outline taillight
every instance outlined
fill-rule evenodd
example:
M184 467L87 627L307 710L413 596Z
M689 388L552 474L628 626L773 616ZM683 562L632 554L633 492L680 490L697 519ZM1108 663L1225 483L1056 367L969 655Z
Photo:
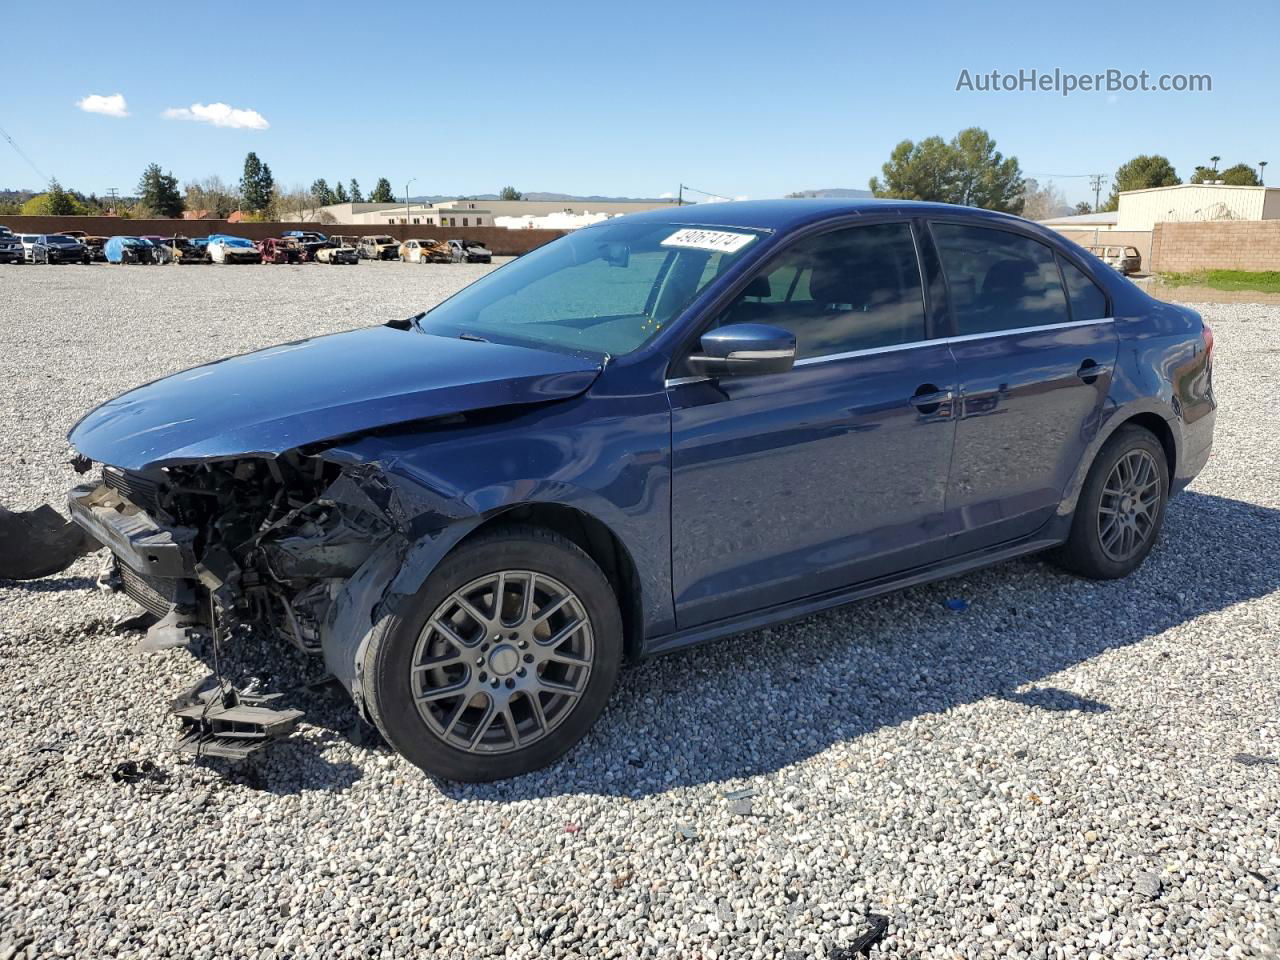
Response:
M1214 336L1210 325L1202 321L1202 333L1207 361L1211 361L1214 347Z

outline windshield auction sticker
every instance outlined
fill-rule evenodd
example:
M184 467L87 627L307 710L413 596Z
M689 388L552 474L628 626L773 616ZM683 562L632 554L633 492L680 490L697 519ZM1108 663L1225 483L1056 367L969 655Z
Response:
M680 229L662 241L661 246L687 248L727 253L735 253L755 239L755 235L702 229Z

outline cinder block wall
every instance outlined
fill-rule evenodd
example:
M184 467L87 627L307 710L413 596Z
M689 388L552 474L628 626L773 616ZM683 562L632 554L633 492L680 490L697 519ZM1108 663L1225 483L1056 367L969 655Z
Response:
M279 236L286 230L317 230L326 234L357 235L389 234L401 241L414 238L453 239L470 239L482 243L498 256L519 256L563 235L566 231L543 229L509 229L492 227L445 228L422 225L393 225L387 226L282 222L260 223L231 223L221 220L127 219L111 217L78 217L12 216L0 218L0 222L17 234L53 234L68 230L79 230L91 235L111 236L178 235L197 237L223 233L257 240Z
M1211 269L1228 269L1252 271L1280 271L1280 219L1255 221L1162 222L1155 225L1152 247L1153 271L1185 273Z

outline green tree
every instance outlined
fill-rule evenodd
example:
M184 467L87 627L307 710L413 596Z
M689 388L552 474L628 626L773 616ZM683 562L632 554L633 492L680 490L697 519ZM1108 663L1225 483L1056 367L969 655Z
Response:
M347 203L350 199L346 189L340 181L337 181L332 192L332 198L331 202L336 203Z
M1093 213L1092 205L1085 201L1080 201L1075 206L1073 212L1076 215L1085 215Z
M505 186L500 190L499 199L503 201L520 201L524 199L523 194L512 186Z
M1239 163L1223 170L1218 170L1198 165L1187 182L1196 184L1222 180L1226 185L1249 186L1257 186L1261 185L1260 181L1254 168L1244 163Z
M137 190L140 205L154 216L169 218L181 217L184 207L183 195L179 192L177 179L171 173L165 174L157 163L152 163L147 166L138 183Z
M22 215L49 216L61 216L84 215L87 209L70 193L64 190L56 179L52 179L46 192L33 196L22 205L21 211Z
M363 203L364 199L358 183L356 179L352 178L349 183L349 187L350 201L354 203Z
M378 179L374 189L369 198L369 202L380 203L391 203L396 202L396 198L392 190L389 180L384 177Z
M254 152L249 152L246 157L240 187L244 205L248 210L260 213L269 211L272 205L275 185L269 166L261 161Z
M870 187L875 196L972 205L1005 212L1020 213L1023 206L1024 183L1016 157L1005 158L996 148L995 142L985 130L974 127L962 131L948 142L935 135L917 143L908 140L900 141L882 168L883 179L872 177Z
M332 192L327 184L326 180L322 178L318 178L312 184L310 188L310 193L317 205L321 206L328 205L335 202Z
M1112 192L1102 209L1109 212L1118 210L1119 193L1156 187L1177 185L1182 182L1168 159L1160 155L1139 155L1119 167L1114 175Z

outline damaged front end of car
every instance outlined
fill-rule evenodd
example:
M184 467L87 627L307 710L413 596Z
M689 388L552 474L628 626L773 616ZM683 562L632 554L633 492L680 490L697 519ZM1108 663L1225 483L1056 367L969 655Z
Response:
M111 549L123 591L155 618L143 646L154 649L208 642L216 645L247 630L271 635L309 655L324 655L326 630L331 640L326 667L342 680L360 707L357 648L377 616L376 608L409 548L410 528L396 494L378 466L370 464L339 466L320 457L292 452L276 458L244 458L140 471L103 467L100 481L74 487L69 502L71 516L90 536ZM219 676L213 689L203 682L174 703L183 725L178 748L196 754L241 758L294 730L302 712L275 708L276 695L237 690ZM369 577L376 585L352 594L349 583L376 554L383 559ZM332 628L341 622L341 643Z
M91 538L111 549L122 590L155 618L142 646L153 649L221 641L245 629L267 633L309 655L325 656L326 666L362 705L358 685L358 646L382 612L378 609L412 545L434 526L426 517L410 518L392 481L377 463L340 464L320 454L291 451L277 457L248 457L134 471L104 465L99 479L73 488L68 503L72 518ZM269 697L247 696L219 680L217 694L191 692L175 705L185 727L180 747L195 753L239 757L293 730L301 713L272 709Z
M10 527L18 554L32 529L48 542L46 569L70 562L99 543L114 555L111 579L156 619L141 646L153 649L199 643L212 657L218 694L191 692L179 702L185 749L237 757L292 729L298 719L253 686L236 691L219 675L219 647L266 634L322 660L324 669L343 685L366 714L361 682L363 652L377 625L419 588L447 550L482 519L457 483L441 480L430 460L415 456L421 445L441 444L493 419L581 395L602 369L599 359L479 340L428 335L413 320L297 341L193 368L133 389L88 412L68 434L78 472L89 478L69 493L70 533L49 516L15 515L0 525L0 541Z

